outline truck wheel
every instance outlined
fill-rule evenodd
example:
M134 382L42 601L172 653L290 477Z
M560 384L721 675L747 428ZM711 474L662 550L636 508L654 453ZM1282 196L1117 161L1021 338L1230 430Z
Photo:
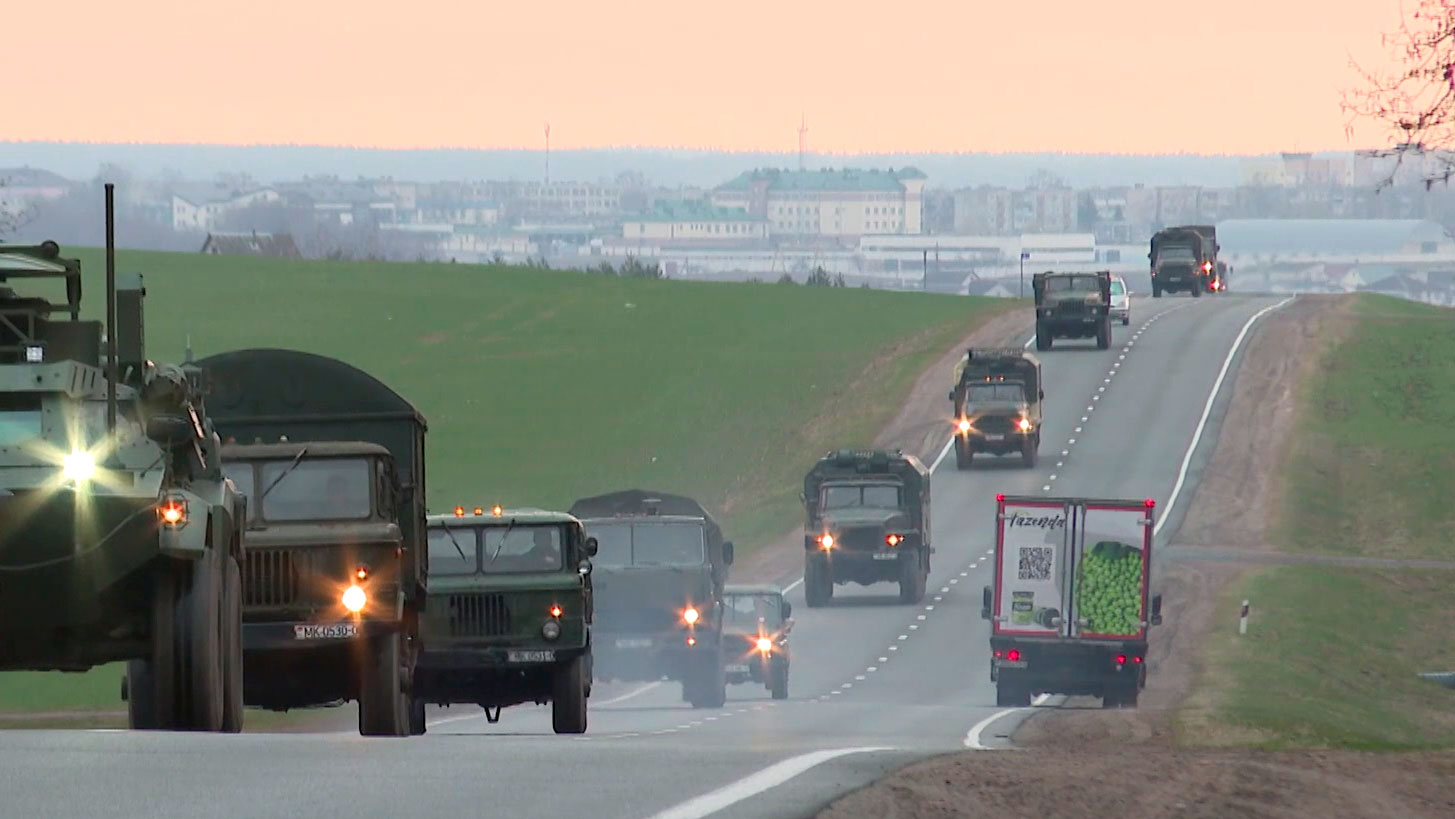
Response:
M401 678L402 635L396 633L369 639L364 645L364 655L358 663L360 675L359 714L359 733L363 736L408 736L408 699L402 689Z
M1108 349L1110 345L1111 333L1111 324L1109 316L1104 317L1098 328L1096 338L1097 348L1103 350Z
M725 705L727 684L720 644L716 651L701 657L693 675L697 684L688 689L690 704L695 708L720 708Z
M411 736L427 734L426 711L426 705L425 700L411 697L409 719Z
M777 660L771 665L770 689L771 697L776 700L782 700L788 698L789 663L785 660Z
M585 692L585 668L584 657L578 656L562 666L558 666L553 673L552 722L554 732L558 734L582 734L587 730L587 706Z
M1189 289L1192 297L1199 298L1202 294L1202 282L1200 277L1194 277Z
M1001 707L1028 707L1031 703L1031 696L1028 690L999 681L996 688L996 706Z
M1036 339L1035 346L1038 351L1045 351L1051 349L1053 341L1050 331L1043 323L1037 321L1036 328Z
M208 549L203 558L193 561L183 575L185 591L177 602L173 633L176 705L175 728L181 730L216 732L221 730L224 710L222 585L224 569L216 551Z
M1034 437L1028 436L1023 440L1022 449L1022 458L1024 466L1028 468L1034 468L1037 461L1037 442Z
M1128 326L1130 322L1130 317L1129 312L1122 317L1121 325Z
M811 609L826 605L832 598L833 586L831 578L827 576L827 571L818 560L808 559L805 564L805 577L804 582L805 602Z
M923 599L924 593L925 580L920 557L916 554L913 560L900 560L900 567L901 575L899 581L901 603L910 604L918 603Z
M1153 298L1161 298L1162 294L1162 288L1158 284L1154 282L1152 286L1152 294Z
M956 459L956 469L962 471L972 469L974 453L969 441L957 438L954 447Z
M221 730L228 733L242 732L244 711L243 651L241 625L241 573L236 559L229 555L224 561L223 649L223 679L224 695L222 725Z
M124 683L128 708L128 725L131 730L155 730L161 727L157 717L157 701L155 684L151 672L151 662L144 660L132 660L128 662Z

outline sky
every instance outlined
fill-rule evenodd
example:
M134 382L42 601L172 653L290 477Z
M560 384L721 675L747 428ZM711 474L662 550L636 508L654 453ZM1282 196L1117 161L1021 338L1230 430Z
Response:
M1359 125L1350 140L1340 94L1360 84L1348 61L1386 68L1380 34L1398 26L1401 0L1051 0L986 3L982 0L733 0L720 4L674 0L563 0L507 3L502 0L202 0L17 0L7 5L0 75L6 78L0 140L335 145L392 148L539 148L549 121L551 147L652 146L750 150L796 150L800 115L807 119L809 148L822 153L893 152L1253 153L1342 150L1385 144L1385 134L1372 125Z

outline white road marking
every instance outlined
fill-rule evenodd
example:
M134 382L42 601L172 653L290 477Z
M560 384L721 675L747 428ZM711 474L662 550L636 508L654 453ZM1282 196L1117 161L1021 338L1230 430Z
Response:
M1059 468L1064 466L1064 461L1058 461L1056 465Z
M1179 468L1177 479L1166 503L1159 515L1153 531L1154 536L1160 531L1168 518L1168 513L1175 506L1185 482L1190 463L1202 436L1213 406L1234 358L1250 329L1265 314L1281 308L1294 300L1297 296L1290 296L1282 301L1264 308L1253 315L1245 322L1226 355L1221 368L1208 397L1193 436Z
M883 656L878 658L878 662L883 663L887 662L888 661L888 657L887 656Z
M855 680L858 681L862 681L866 680L866 676L861 674L862 675L856 675Z
M898 635L897 640L902 641L907 640L908 635L906 634L900 634L902 635Z
M1048 485L1044 485L1043 487L1043 491L1050 491L1051 487Z
M887 650L891 652L897 651L899 646L895 645L890 645ZM901 639L905 639L902 636Z
M983 719L970 728L965 737L963 743L965 747L980 750L989 750L988 746L983 745L980 740L982 732L993 723L1005 716L1020 711L1031 710L1025 707L1019 707L1000 710ZM1038 706L1048 700L1051 695L1041 694L1032 700L1032 707Z
M684 802L653 815L648 819L701 819L784 783L817 766L846 755L894 750L883 746L866 746L862 747L822 750L786 759L724 787Z
M1082 433L1083 428L1078 426L1079 427L1076 427L1074 431L1078 433Z
M917 620L922 621L926 619L927 615L921 614L917 616Z
M1073 438L1072 438L1068 440L1068 445L1073 445L1076 443L1077 439Z
M953 585L958 583L959 582L959 578L952 578L949 582Z
M649 683L623 695L607 700L592 704L596 707L606 706L634 698L639 695L660 686L661 681Z
M803 578L801 577L794 581L783 589L783 593L786 594L803 583Z
M866 670L867 672L872 673L877 671L877 666L869 666Z
M1061 456L1064 457L1069 456L1069 450L1064 450L1061 452Z
M914 630L918 630L919 626L916 624L912 624L908 626L908 629L912 631Z

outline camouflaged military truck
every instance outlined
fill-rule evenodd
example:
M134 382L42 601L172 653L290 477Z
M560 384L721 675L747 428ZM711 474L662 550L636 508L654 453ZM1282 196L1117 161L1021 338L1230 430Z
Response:
M1111 275L1109 271L1078 273L1057 273L1049 271L1032 276L1036 313L1036 350L1043 351L1051 349L1055 338L1087 339L1095 337L1097 349L1108 349L1111 338Z
M453 514L428 516L430 606L421 626L422 649L415 672L413 694L416 709L426 705L479 704L492 724L498 722L502 708L525 703L550 704L555 733L584 733L587 728L587 704L592 682L592 638L593 603L590 559L597 553L597 541L587 536L581 522L569 514L533 509L494 508L455 509Z
M80 320L81 272L78 261L62 258L56 242L29 247L0 245L0 281L6 284L64 282L66 301L60 304L0 287L0 670L56 670L78 672L111 662L129 661L123 689L132 729L239 732L243 722L238 561L244 558L245 501L221 473L220 444L207 415L197 373L147 360L143 345L143 288L140 275L126 276L118 286L113 265L108 264L107 352L102 354L102 322ZM108 240L111 234L111 188L107 186Z
M971 468L976 453L999 455L1019 453L1026 468L1035 466L1040 438L1042 417L1041 402L1043 398L1040 361L1032 354L1016 348L992 349L967 349L967 355L956 364L949 398L953 405L954 431L953 443L957 469L964 470Z

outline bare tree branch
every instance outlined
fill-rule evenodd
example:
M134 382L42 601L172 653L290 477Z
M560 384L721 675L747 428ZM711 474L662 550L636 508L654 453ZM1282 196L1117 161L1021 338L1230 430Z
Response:
M1455 174L1455 0L1417 0L1417 8L1403 18L1397 30L1383 35L1381 41L1396 69L1379 72L1367 70L1351 60L1350 64L1363 80L1364 87L1346 93L1340 105L1349 118L1345 131L1351 132L1355 121L1366 118L1383 124L1390 133L1390 147L1370 152L1374 157L1395 158L1394 167L1378 187L1385 188L1392 184L1407 155L1435 157L1439 169L1422 171L1427 190L1437 182L1447 183Z
M27 206L18 206L7 202L3 195L0 195L0 236L5 236L14 233L32 221L35 217L35 209L33 205ZM0 190L8 184L9 180L4 178L0 178Z

